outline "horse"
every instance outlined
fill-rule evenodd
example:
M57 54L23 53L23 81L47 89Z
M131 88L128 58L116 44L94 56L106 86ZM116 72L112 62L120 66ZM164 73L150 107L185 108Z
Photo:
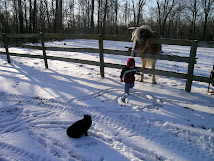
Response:
M150 54L154 55L162 53L161 52L161 44L152 44L147 41L150 38L160 38L160 37L156 31L152 31L151 27L147 25L143 25L137 28L133 31L131 40L133 41L132 54L132 56L140 56L141 58L142 66L143 70L145 67L148 68L151 62L151 68L155 70L155 66L157 59L151 59L143 58L143 54ZM156 84L155 75L156 74L152 74L152 84ZM143 82L144 77L144 73L142 73L141 80L139 81Z

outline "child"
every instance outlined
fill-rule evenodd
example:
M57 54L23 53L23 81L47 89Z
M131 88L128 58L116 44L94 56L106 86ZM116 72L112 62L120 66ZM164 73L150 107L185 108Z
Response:
M129 58L127 61L127 66L124 67L121 72L120 78L120 82L125 82L125 94L129 95L129 89L134 87L134 83L135 79L134 75L136 74L141 75L141 74L137 69L135 66L135 62L134 58Z

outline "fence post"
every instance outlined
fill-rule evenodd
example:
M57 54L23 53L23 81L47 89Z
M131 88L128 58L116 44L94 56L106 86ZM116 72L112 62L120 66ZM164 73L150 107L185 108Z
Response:
M7 37L5 33L3 33L3 38L4 46L6 51L7 59L8 63L12 63L11 62L9 54L8 44Z
M99 34L99 49L100 63L100 73L101 77L104 77L104 61L103 46L103 35Z
M190 53L189 62L187 76L186 82L186 86L185 90L188 92L192 91L191 90L193 78L194 71L194 67L196 58L197 47L198 45L198 41L192 41L191 45L191 49Z
M41 45L43 53L44 63L45 61L45 67L48 68L48 64L47 59L45 48L44 41L44 34L41 32L40 31Z

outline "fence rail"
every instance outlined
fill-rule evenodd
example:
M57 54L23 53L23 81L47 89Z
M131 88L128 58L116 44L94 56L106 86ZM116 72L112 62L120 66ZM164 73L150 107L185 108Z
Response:
M104 76L104 67L107 67L121 69L125 66L124 65L108 63L105 63L103 53L109 54L130 56L131 52L130 50L126 51L115 50L103 49L103 39L105 40L128 41L129 38L109 35L105 36L99 35L84 35L62 34L57 34L42 33L38 34L4 34L2 36L6 52L0 52L0 54L7 55L8 64L10 61L10 56L16 56L23 57L44 59L45 67L48 68L48 59L61 61L78 63L92 65L100 66L100 73L103 78ZM140 68L139 71L145 73L155 74L163 76L179 78L186 79L186 86L185 90L189 92L191 91L192 82L193 80L197 81L210 83L214 83L214 80L208 77L196 76L193 75L194 68L194 64L196 64L196 57L197 47L205 47L214 48L214 42L195 41L185 40L163 39L150 39L148 40L150 43L157 44L180 45L185 46L191 46L190 57L184 57L173 55L161 55L163 54L156 55L142 54L141 57L145 58L165 60L179 62L184 62L189 64L187 73L181 73L154 69ZM75 48L53 47L45 47L45 42L44 44L45 39L99 39L99 49L95 48ZM41 40L41 46L21 45L14 45L12 46L32 49L42 50L43 55L22 54L14 53L9 53L8 46L8 39L12 38L36 38ZM46 55L46 50L57 51L82 52L99 53L100 57L100 61L94 61L84 60L69 58L50 56Z
M174 45L189 46L191 46L192 42L195 42L192 40L185 40L169 39L162 39L152 38L147 41L154 44L161 44ZM198 42L198 46L197 47L213 48L214 48L214 41L196 41Z

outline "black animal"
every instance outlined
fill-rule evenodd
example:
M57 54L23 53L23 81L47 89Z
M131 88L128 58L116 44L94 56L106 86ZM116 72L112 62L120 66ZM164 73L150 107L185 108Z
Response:
M83 119L76 122L67 129L67 135L70 137L74 138L78 138L82 136L84 133L86 137L87 136L88 136L87 130L89 129L92 123L92 120L90 115L84 115L84 118Z

